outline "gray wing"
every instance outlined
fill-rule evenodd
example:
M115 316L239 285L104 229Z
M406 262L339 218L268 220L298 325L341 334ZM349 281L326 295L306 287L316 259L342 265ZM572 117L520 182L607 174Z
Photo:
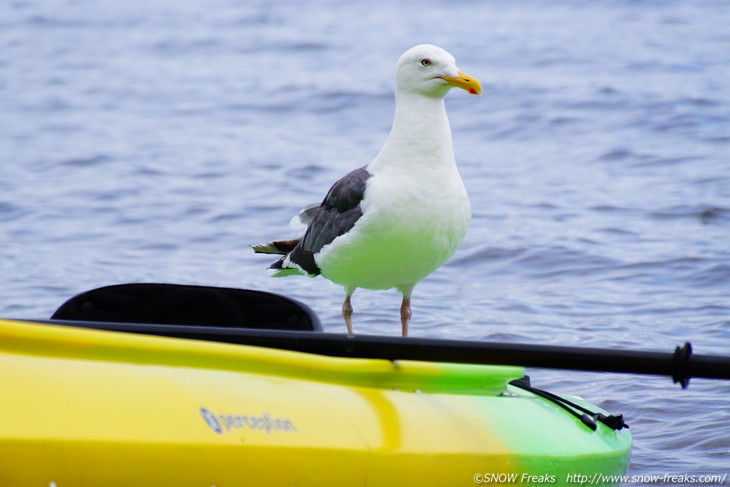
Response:
M360 204L363 198L367 181L372 175L363 167L351 172L336 182L329 191L313 216L305 233L293 250L288 254L289 260L299 266L311 275L317 275L321 272L314 259L314 255L336 238L348 232L362 215ZM284 257L270 267L276 269L282 269Z

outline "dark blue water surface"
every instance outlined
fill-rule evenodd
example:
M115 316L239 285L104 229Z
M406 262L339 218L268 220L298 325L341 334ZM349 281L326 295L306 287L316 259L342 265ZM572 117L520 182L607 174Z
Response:
M371 160L388 134L393 110L392 82L394 63L404 49L424 41L441 45L454 54L461 69L483 81L484 97L453 91L447 99L457 156L475 211L469 236L451 262L416 287L412 333L417 336L669 351L688 340L697 352L730 355L730 3L722 1L405 1L370 0L353 5L332 1L152 0L138 3L106 0L8 0L0 4L0 317L47 318L63 300L86 289L122 282L174 282L271 290L306 301L319 313L329 331L345 331L340 319L341 289L322 279L267 277L268 258L251 254L248 244L294 235L287 222L302 206L319 201L335 179ZM666 378L530 370L534 383L557 392L579 394L626 417L636 441L630 474L727 474L730 470L730 383L696 379L685 392ZM360 291L354 297L356 332L398 334L398 293Z

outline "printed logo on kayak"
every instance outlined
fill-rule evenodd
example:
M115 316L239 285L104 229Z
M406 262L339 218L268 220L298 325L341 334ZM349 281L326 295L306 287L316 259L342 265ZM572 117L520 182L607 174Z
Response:
M219 434L222 434L223 430L220 423L219 423L214 414L205 408L200 408L200 412L203 418L209 426L214 431Z
M274 417L267 413L256 415L216 414L201 406L200 413L203 419L214 432L218 434L229 433L235 430L262 431L268 434L279 433L295 433L299 430L294 423L288 418L282 418Z

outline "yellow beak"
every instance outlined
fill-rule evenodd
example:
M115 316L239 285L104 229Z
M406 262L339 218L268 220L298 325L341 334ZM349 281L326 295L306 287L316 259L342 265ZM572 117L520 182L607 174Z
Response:
M459 77L441 77L446 81L453 86L461 88L467 91L472 94L477 95L481 95L482 89L480 82L476 79L462 72L458 72Z

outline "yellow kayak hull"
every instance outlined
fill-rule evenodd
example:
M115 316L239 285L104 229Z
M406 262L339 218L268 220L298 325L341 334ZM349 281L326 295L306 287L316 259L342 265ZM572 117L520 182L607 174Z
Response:
M91 330L46 324L0 320L0 486L15 486L217 486L468 486L502 479L518 485L568 485L581 475L602 475L594 485L619 484L608 476L625 473L631 452L631 437L627 430L615 431L600 423L595 432L549 401L508 385L509 381L523 376L522 368L335 358L256 347Z

